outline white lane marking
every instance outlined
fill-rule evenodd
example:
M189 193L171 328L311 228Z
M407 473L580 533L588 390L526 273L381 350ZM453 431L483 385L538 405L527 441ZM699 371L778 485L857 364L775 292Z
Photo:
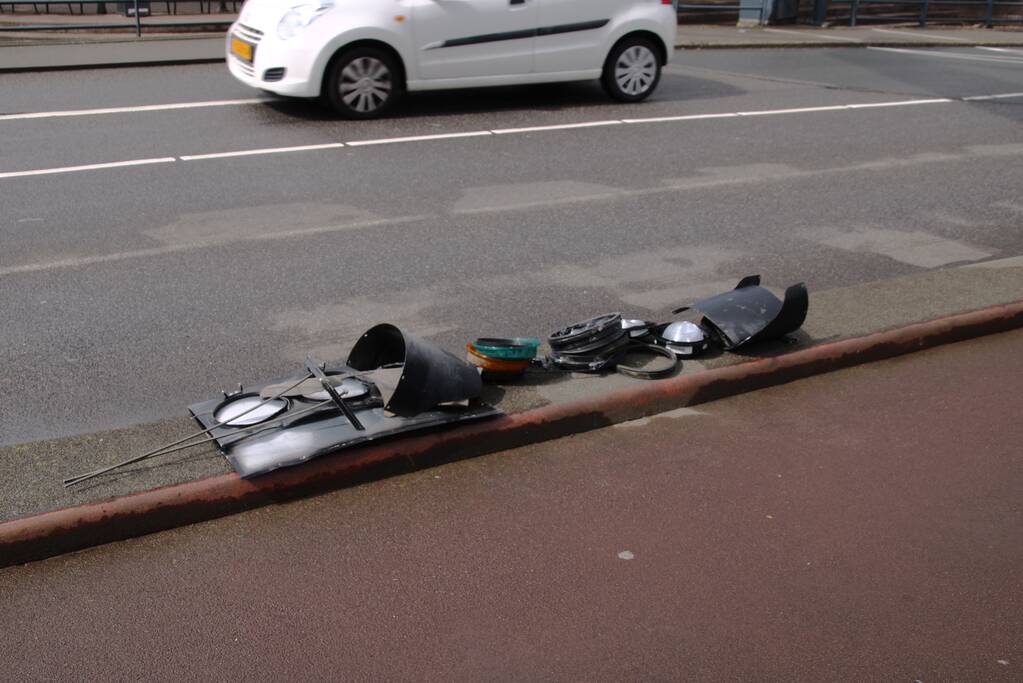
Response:
M291 147L269 148L180 156L180 161L192 161L262 154L285 153L334 148L462 138L532 132L563 130L625 124L684 121L755 116L794 114L815 112L924 105L960 101L947 98L933 98L888 102L865 103L784 109L673 116L667 116L586 122L536 127L476 131L332 143ZM173 163L179 159L174 157L163 157L67 167L22 171L0 172L0 179L40 175L45 175L162 163ZM965 101L973 101L1023 97L1023 93L1001 93L960 98Z
M683 121L709 119L726 118L733 118L738 116L738 113L731 113L706 114L692 115L666 116L655 117L639 118L622 119L623 123L629 124L642 123Z
M745 117L752 116L759 116L815 112L826 111L847 110L850 105L836 105L832 106L826 106L771 110L766 110L742 112L736 112L736 115Z
M784 34L795 35L805 38L815 39L819 38L836 41L845 42L858 43L863 42L858 39L847 37L826 35L822 30L818 30L811 32L806 32L787 30L772 28L761 29L767 32Z
M968 55L957 53L951 53L900 48L877 47L871 46L866 49L872 50L923 56L933 58L955 59L969 61L977 61L990 63L1011 64L1019 64L1023 63L1023 59Z
M183 161L191 161L222 158L256 155L294 152L341 148L345 146L343 143L328 143L322 144L300 146L254 149L229 152L189 155L178 157Z
M982 95L965 97L961 98L965 101L977 101L992 100L1023 97L1023 92L1019 92L1017 93L1009 93L989 95Z
M69 110L12 114L0 115L0 121L83 116L174 110L200 108L229 106L265 103L267 100L257 99L241 99L235 100L205 101L178 103L117 107L82 110Z
M497 135L537 132L547 131L616 125L622 124L623 120L606 120L602 121L594 121L578 123L528 127L519 128L497 129L490 131Z
M491 131L470 131L472 132L451 133L416 136L391 138L368 140L352 141L348 141L344 144L351 147L411 142L437 140L485 136L492 135Z
M931 39L944 40L961 43L970 43L975 42L966 39L935 34L927 34L920 32L903 31L891 29L872 28L871 30L880 33L890 34L920 38L927 38Z
M636 123L670 122L714 118L724 118L778 115L871 108L907 106L915 106L934 103L948 103L954 101L947 98L930 98L889 102L867 103L769 110L744 111L716 114L622 119L623 123L631 124Z
M847 105L849 109L881 108L886 107L913 106L940 103L949 103L955 101L949 98L932 98L930 99L924 99L889 102L867 103Z
M8 178L66 173L133 166L167 163L172 163L177 160L173 157L143 159L75 166L0 173L0 178Z
M975 45L976 49L990 51L1013 54L1014 55L1023 55L1023 50L998 47L982 46L976 46Z

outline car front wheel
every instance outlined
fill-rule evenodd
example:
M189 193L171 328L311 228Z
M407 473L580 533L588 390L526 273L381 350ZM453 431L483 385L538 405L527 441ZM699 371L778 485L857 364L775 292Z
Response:
M325 99L334 110L346 118L367 119L381 116L391 107L400 94L402 86L399 71L392 57L384 51L370 47L350 49L332 62L325 80Z
M601 81L606 91L612 98L626 102L638 102L648 97L655 89L659 81L661 73L661 64L655 47L649 39L637 36L632 38L625 38L612 49L605 64Z

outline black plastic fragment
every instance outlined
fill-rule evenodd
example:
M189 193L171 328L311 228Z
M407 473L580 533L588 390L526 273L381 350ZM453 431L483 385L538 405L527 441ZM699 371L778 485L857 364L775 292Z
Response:
M677 371L681 361L673 352L665 347L633 341L622 355L616 366L617 371L622 374L633 378L650 380L666 378L673 375ZM660 367L655 368L630 366L624 364L620 361L627 355L635 353L645 353L662 357L668 360L668 363L662 363Z
M393 325L385 323L375 326L363 334L352 349L346 364L358 371L368 371L387 366L401 366L401 373L390 394L384 393L385 408L396 415L410 417L431 409L440 404L478 398L482 390L482 382L478 371L464 361L425 340L406 333ZM391 387L381 387L382 391Z
M727 351L746 344L774 339L797 330L804 323L808 309L808 293L804 283L798 283L788 287L783 300L779 300L774 294L759 285L760 275L751 275L742 279L734 290L713 296L690 305L675 309L675 314L692 308L704 315L701 325L713 332Z

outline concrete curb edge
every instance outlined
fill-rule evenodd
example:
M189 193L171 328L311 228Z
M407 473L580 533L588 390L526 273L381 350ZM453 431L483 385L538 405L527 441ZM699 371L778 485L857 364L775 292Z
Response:
M1000 332L1023 328L1023 300L796 351L660 381L569 403L552 405L465 426L372 445L244 481L232 473L0 523L0 567L16 565L94 546L215 518L274 503L336 489L465 458L481 456L604 427L845 368Z
M13 67L0 67L0 74L27 73L62 71L73 71L99 69L132 68L219 63L226 61L224 57L215 58L188 58L168 60L161 60L130 62L86 63L67 65L48 65Z

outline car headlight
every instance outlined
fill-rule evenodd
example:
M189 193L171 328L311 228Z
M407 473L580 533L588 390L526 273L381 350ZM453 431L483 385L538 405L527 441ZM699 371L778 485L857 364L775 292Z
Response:
M280 38L286 40L298 35L310 24L329 10L334 6L333 0L319 0L318 2L302 4L292 7L281 19L277 27L277 33Z

